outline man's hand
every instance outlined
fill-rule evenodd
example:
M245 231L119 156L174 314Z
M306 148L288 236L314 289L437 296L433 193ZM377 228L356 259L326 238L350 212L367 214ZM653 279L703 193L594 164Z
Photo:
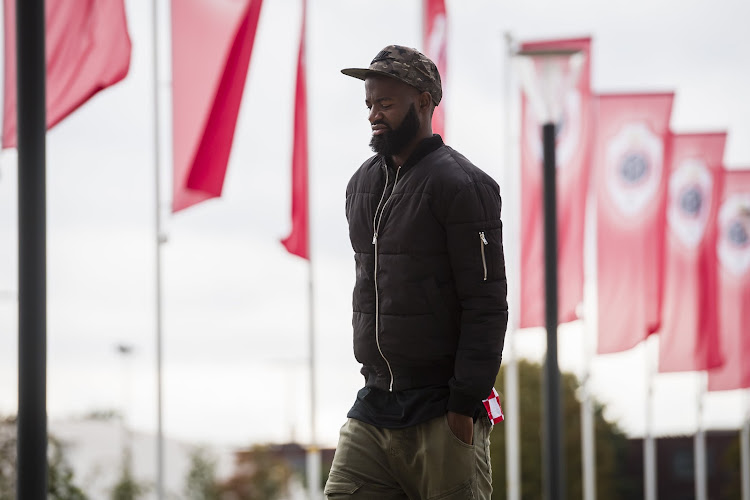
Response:
M472 417L448 411L447 414L447 421L450 429L457 438L466 443L471 445L473 442L473 421Z

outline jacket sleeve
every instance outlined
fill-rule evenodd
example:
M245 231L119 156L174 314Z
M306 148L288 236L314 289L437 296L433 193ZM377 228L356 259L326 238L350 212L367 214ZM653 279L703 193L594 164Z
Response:
M473 183L459 191L451 203L446 222L446 232L448 253L461 309L460 330L455 360L454 375L450 382L450 393L447 410L466 415L473 415L479 405L490 393L499 370L508 318L507 287L503 249L502 224L500 217L501 201L497 185L493 183Z

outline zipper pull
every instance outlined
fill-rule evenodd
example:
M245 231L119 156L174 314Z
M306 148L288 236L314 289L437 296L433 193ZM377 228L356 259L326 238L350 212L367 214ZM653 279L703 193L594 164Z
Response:
M488 273L487 263L486 259L485 250L485 246L489 246L484 232L480 230L479 234L480 240L480 247L481 257L483 269L483 281L487 281Z
M375 231L373 235L372 244L375 245L377 241L377 231Z

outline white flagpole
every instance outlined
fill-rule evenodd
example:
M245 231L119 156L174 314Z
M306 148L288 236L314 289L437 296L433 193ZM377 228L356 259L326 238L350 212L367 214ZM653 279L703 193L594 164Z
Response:
M645 500L657 500L657 489L656 450L655 441L653 436L652 425L653 382L655 373L655 358L653 350L650 345L654 344L653 339L648 339L643 343L646 363L646 390L645 413L645 427L643 444L644 448L644 496Z
M161 262L162 256L162 246L165 241L161 224L161 190L160 167L160 130L158 54L158 0L153 0L152 5L153 81L154 129L154 161L155 183L155 291L156 349L157 399L157 431L156 488L157 500L165 499L164 482L164 454L162 392L162 306Z
M595 432L594 412L589 388L591 357L590 347L586 346L585 373L582 383L582 390L583 394L581 406L582 422L581 420L582 430L583 490L583 496L584 500L596 500L596 495ZM584 328L587 333L590 329L589 324L585 324Z
M584 372L581 385L582 394L581 409L581 433L583 488L583 500L595 500L597 496L596 489L596 465L595 460L596 440L594 411L590 387L591 371L591 366L594 355L593 346L596 338L598 319L598 278L597 259L598 251L596 243L597 239L597 224L596 197L595 190L588 187L587 191L588 195L585 216L584 251L584 285L583 308L583 352Z
M309 154L308 148L307 170L308 196L305 210L308 231L307 238L308 264L308 310L309 354L308 358L310 387L309 391L310 401L310 442L306 456L306 471L308 486L308 500L322 500L322 492L320 484L321 476L321 452L317 440L316 397L315 340L314 275L313 254L312 250L311 201ZM307 49L307 0L302 0L302 10L301 23L303 27L301 34L302 38L300 43L304 51L300 53L305 72L304 91L307 95L307 59L306 55Z
M706 390L707 380L707 372L698 372L697 417L697 424L696 433L694 437L695 487L696 500L707 500L707 481L706 458L706 445L705 434L703 426L703 402Z
M310 213L309 190L309 162L308 165L308 206L306 211L308 219L308 299L309 303L308 310L309 352L310 410L310 443L306 458L306 472L308 480L309 500L318 500L322 498L322 492L320 484L321 474L321 452L317 441L316 398L315 342L314 299L314 271L311 239Z
M511 313L505 339L505 356L503 361L505 366L505 406L506 478L507 500L520 500L520 482L519 403L518 361L514 342L518 323L517 314ZM505 117L505 153L504 157L506 177L505 181L509 188L503 195L511 212L507 226L511 241L520 241L519 205L518 197L520 177L513 161L512 148L513 141L511 112L512 94L512 83L511 60L515 51L513 37L509 31L504 34L506 46L504 92L506 106ZM510 302L517 311L520 303L520 279L511 279ZM506 252L512 262L509 268L513 269L517 277L520 270L520 253L509 248Z
M308 479L309 500L318 500L322 498L322 493L320 485L321 467L321 453L318 445L316 431L316 386L315 363L314 305L314 285L312 252L308 250L308 272L309 327L309 369L310 391L310 442L306 459L306 471ZM310 240L311 230L308 234L308 244L311 248ZM309 225L309 200L308 202L308 229ZM308 179L308 201L309 199L309 177ZM308 166L308 177L309 175L309 164Z
M746 392L746 413L741 432L741 441L740 445L741 449L741 467L742 489L742 500L750 500L750 388Z

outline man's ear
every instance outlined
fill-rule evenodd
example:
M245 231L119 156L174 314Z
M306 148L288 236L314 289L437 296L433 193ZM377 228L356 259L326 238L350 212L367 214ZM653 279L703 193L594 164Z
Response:
M429 111L430 108L432 104L432 99L431 95L427 92L422 92L419 97L419 104L420 110L425 110Z

